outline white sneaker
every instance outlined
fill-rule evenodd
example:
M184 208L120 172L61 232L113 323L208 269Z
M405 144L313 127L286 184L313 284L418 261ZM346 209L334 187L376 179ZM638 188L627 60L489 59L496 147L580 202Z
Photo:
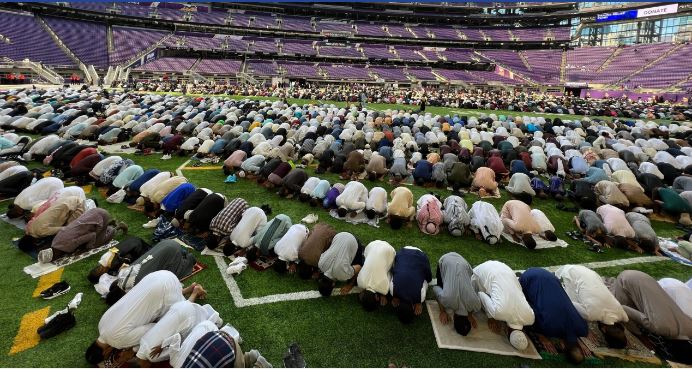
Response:
M161 158L161 160L169 160L173 157L169 154L165 154L167 155L163 155Z
M59 315L68 313L69 311L73 311L78 307L81 302L83 293L82 294L81 292L76 294L74 298L68 303L67 307L61 310L57 311L53 314L45 319L43 323L47 324L51 321L57 316Z
M68 309L71 310L75 310L81 303L83 294L84 293L80 292L75 295L75 296L68 304Z
M248 264L249 260L245 257L241 256L240 257L236 257L229 265L246 264Z
M143 225L143 228L155 228L159 222L159 218L155 218L151 220Z
M239 274L244 270L247 268L247 264L242 263L238 263L236 264L232 264L227 268L226 273L230 275Z
M310 214L309 214L300 221L307 224L312 224L317 222L319 218L318 217L316 214L312 213Z

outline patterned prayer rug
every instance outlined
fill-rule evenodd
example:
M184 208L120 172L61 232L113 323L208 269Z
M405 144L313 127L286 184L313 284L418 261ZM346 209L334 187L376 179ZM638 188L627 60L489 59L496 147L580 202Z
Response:
M602 333L598 327L597 323L591 322L589 325L589 336L580 338L581 342L599 358L610 357L614 357L628 361L639 362L643 362L651 364L660 365L661 363L660 359L634 335L626 329L625 332L628 344L624 349L615 349L609 348Z

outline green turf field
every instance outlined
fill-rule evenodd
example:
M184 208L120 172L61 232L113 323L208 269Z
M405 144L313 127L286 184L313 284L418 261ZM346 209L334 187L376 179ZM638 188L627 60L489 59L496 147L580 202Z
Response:
M203 284L209 293L207 302L220 312L223 319L237 327L243 337L245 349L256 348L275 366L282 366L280 359L291 342L299 342L309 366L345 366L382 367L393 361L401 365L433 367L460 367L481 366L504 367L537 367L568 366L567 362L558 357L547 357L541 361L461 351L438 349L426 311L413 325L402 326L389 306L372 313L365 313L359 306L355 295L337 297L267 303L261 298L266 296L316 290L316 282L300 280L297 276L276 274L273 270L258 272L248 269L235 279L242 296L241 307L237 307L213 258L201 255L198 259L209 267L191 279ZM30 257L12 247L10 239L21 235L20 230L0 221L0 231L4 235L0 255L0 278L2 287L0 325L0 366L87 366L83 356L84 350L97 335L97 324L106 307L86 279L87 271L95 265L97 257L87 259L66 268L62 277L72 285L70 294L48 301L31 297L38 281L23 273L22 268L33 262ZM558 236L570 243L568 248L531 251L505 242L491 247L470 237L454 238L445 233L435 236L426 236L414 226L394 232L383 222L380 229L364 225L353 225L333 219L323 210L295 200L283 200L273 193L243 178L234 184L226 184L221 170L184 170L183 174L195 185L224 193L228 198L243 197L252 205L271 204L275 215L285 213L295 222L313 212L340 231L352 232L365 244L376 239L386 240L398 249L407 245L417 246L427 253L434 269L440 256L451 251L458 252L474 265L490 259L501 260L515 269L633 258L641 255L609 248L603 255L587 251L584 244L567 238L563 232L574 229L570 222L574 214L557 210L554 201L536 199L534 206L544 211L556 227ZM69 331L16 354L9 354L24 315L48 307L53 311L60 309L79 291L84 292L83 303L76 312L77 326ZM658 278L669 276L687 281L692 276L692 269L670 261L654 262L602 268L597 271L606 276L615 276L624 269L640 269ZM128 223L131 233L149 240L152 232L141 227L147 220L143 214L129 210L122 204L108 204L95 190L89 195L118 219ZM159 154L148 156L129 156L142 167L174 170L183 164L188 158L176 157L168 161L161 161ZM654 222L654 228L663 236L674 236L682 233L671 224ZM640 364L616 360L594 360L584 366L636 366ZM392 187L386 182L366 182L367 187L381 186L389 191ZM416 198L431 190L420 187L411 186ZM490 200L498 209L508 198L504 191L502 198ZM445 113L455 109L430 108L431 113ZM333 174L323 174L322 178L335 182L339 179ZM445 198L450 191L433 189ZM395 107L388 105L370 105L382 109ZM467 195L466 202L471 203L476 199ZM0 211L4 211L7 205L0 202Z

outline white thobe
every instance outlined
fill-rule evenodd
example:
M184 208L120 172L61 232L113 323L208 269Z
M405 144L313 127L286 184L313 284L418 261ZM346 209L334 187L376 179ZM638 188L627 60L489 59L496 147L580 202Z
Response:
M393 264L396 253L393 247L385 241L376 240L367 245L364 251L364 256L365 260L357 278L357 286L365 290L369 290L384 295L388 294L391 277L390 271Z
M474 285L478 291L479 297L486 313L491 318L497 320L506 322L510 328L520 330L525 326L529 326L533 324L535 319L534 313L523 294L521 286L514 272L505 264L498 261L489 260L479 265L474 268L474 275L472 278Z
M370 190L366 204L366 209L371 209L380 214L385 214L387 210L387 194L386 190L381 187L375 187Z
M209 320L217 324L221 323L219 315L208 303L204 306L185 300L173 304L170 308L152 328L141 338L138 350L136 356L140 359L152 362L159 362L166 361L169 357L170 351L168 348L164 348L160 355L153 359L150 354L153 349L158 346L163 346L164 340L177 340L173 337L179 334L178 339L186 337L195 326L205 320Z
M301 246L308 236L309 232L308 228L302 224L293 224L275 245L274 250L280 260L291 262L298 260L298 253Z
M266 215L262 209L255 207L251 207L244 212L241 219L230 235L230 239L232 243L241 248L246 248L252 245L252 237L256 230L267 222Z
M563 286L570 299L582 318L588 321L597 321L607 325L611 325L617 322L627 322L628 318L626 313L621 305L612 294L604 283L601 277L594 271L586 267L578 265L564 265L555 272L556 277L560 279Z
M181 284L176 276L171 272L162 270L151 273L146 276L117 302L104 313L98 325L99 335L99 341L118 349L125 349L138 345L142 337L155 325L155 321L165 314L173 304L184 300Z
M14 201L14 205L18 206L25 210L30 210L38 203L48 200L55 192L64 188L63 181L55 177L47 177L41 179L18 194Z
M354 211L358 212L363 210L365 208L368 197L368 190L361 182L351 181L345 187L341 194L337 197L336 201L337 207L343 207L350 211Z
M140 188L140 195L146 198L150 198L156 190L158 185L167 180L171 178L171 173L166 171L165 172L161 172L157 174L149 180L144 183Z

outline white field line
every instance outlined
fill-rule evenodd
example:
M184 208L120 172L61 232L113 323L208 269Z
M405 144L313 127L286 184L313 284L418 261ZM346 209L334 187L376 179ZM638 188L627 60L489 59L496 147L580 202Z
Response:
M187 166L187 165L191 160L189 159L186 161L178 167L175 171L178 176L182 176L182 169Z
M234 303L238 307L243 307L290 301L295 301L313 299L321 297L318 291L314 290L270 295L260 297L244 298L234 278L226 273L227 261L224 257L216 256L215 259L222 277L228 288ZM660 256L647 256L607 261L578 264L594 269L616 266L656 262L670 260L669 258ZM561 265L545 267L547 270L555 272ZM340 291L336 288L331 296L338 296ZM355 287L350 294L361 292L359 288ZM431 286L437 284L435 279L431 282ZM522 272L524 270L516 270Z

